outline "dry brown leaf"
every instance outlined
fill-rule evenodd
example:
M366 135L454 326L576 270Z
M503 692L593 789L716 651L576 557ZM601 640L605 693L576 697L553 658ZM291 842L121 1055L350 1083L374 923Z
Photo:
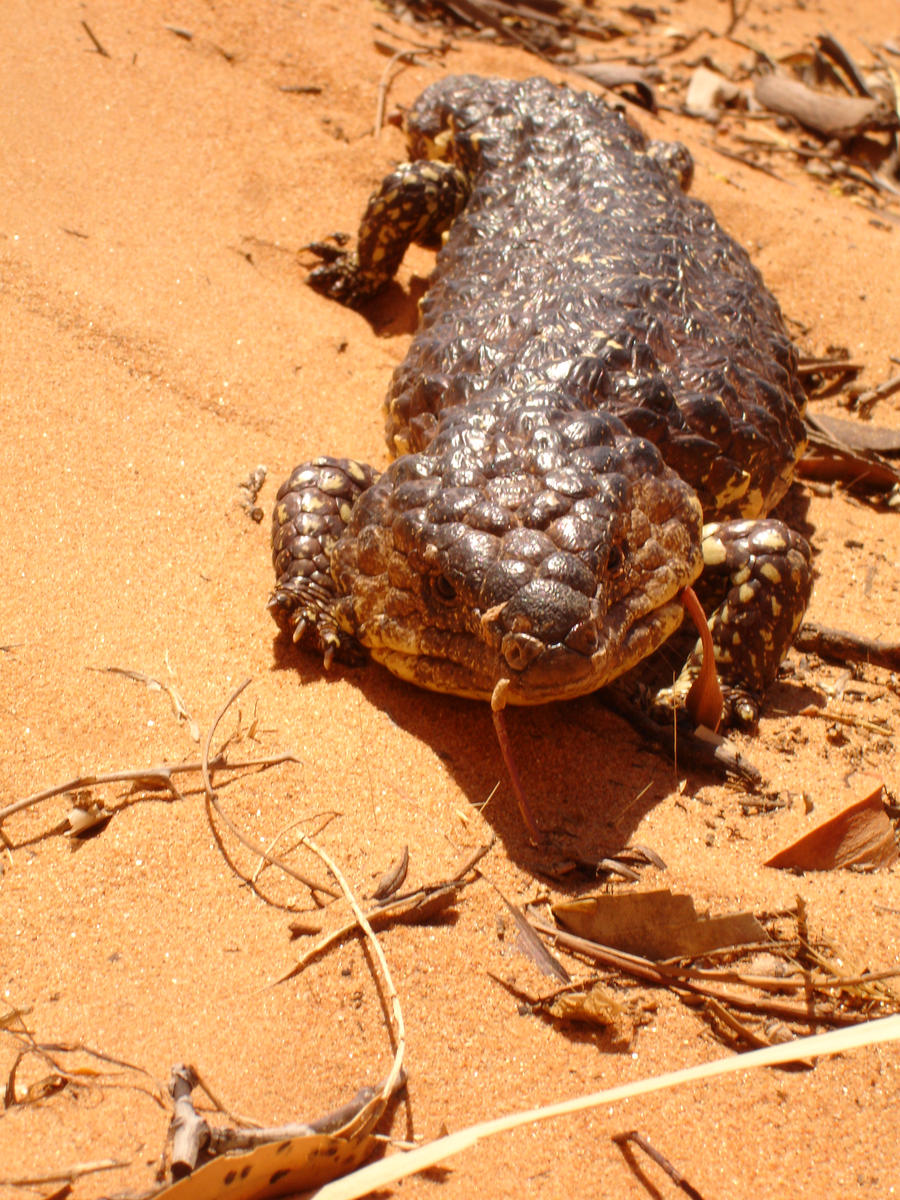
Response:
M531 959L543 974L566 984L571 982L571 977L562 963L556 958L531 926L525 913L517 906L512 904L495 885L492 885L512 916L516 926L518 948Z
M610 990L600 983L596 981L588 990L561 992L547 1006L547 1011L554 1017L561 1020L580 1021L606 1027L616 1022L624 1013L623 1007Z
M693 957L721 947L766 941L766 932L751 913L741 913L717 917L699 916L689 895L676 895L665 889L651 892L639 892L589 897L578 901L561 903L553 907L554 916L573 933L601 944L648 958Z
M408 845L404 845L398 859L390 866L388 870L379 880L372 894L373 899L382 901L392 896L404 883L407 875L409 863L409 852Z
M348 1139L331 1134L317 1134L262 1145L246 1152L219 1157L155 1195L154 1200L217 1200L225 1195L230 1200L264 1200L321 1186L360 1167L373 1153L376 1143L374 1137L367 1133Z
M900 858L892 824L885 811L882 799L882 784L870 795L852 804L767 860L765 866L785 869L806 870L828 870L856 865L875 869L894 865Z
M869 451L883 455L900 454L900 434L897 430L858 421L850 421L824 414L816 414L815 419L816 424L823 428L829 435L845 445L851 450L860 451Z

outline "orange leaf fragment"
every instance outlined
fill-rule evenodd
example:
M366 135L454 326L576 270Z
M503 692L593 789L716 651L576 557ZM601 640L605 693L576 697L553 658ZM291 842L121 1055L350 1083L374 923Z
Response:
M771 857L764 865L770 867L801 870L828 870L853 866L863 866L873 869L888 867L900 861L900 856L892 825L882 802L883 785L879 785L870 795L850 805Z

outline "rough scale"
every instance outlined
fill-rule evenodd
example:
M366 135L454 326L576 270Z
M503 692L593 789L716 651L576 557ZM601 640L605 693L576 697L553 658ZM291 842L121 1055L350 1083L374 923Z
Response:
M349 305L363 305L391 280L409 242L443 243L407 358L394 374L387 396L387 435L396 459L381 476L363 464L327 457L299 466L279 492L273 519L274 616L297 640L325 654L354 657L362 647L396 674L424 688L527 705L576 696L603 686L650 655L682 622L681 590L701 575L722 601L709 623L734 716L751 721L803 615L810 589L809 550L801 537L767 514L785 493L804 445L801 386L780 310L746 253L718 225L709 208L683 191L692 166L684 147L653 144L600 98L535 79L520 82L464 76L444 79L424 92L407 116L410 161L399 165L369 202L354 251L319 246L324 262L310 275L313 287ZM697 663L691 662L673 694L683 696Z

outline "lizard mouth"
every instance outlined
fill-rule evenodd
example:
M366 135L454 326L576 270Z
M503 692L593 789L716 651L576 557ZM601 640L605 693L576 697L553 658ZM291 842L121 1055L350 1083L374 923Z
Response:
M676 588L672 597L637 616L623 605L610 612L589 654L562 643L544 646L531 637L523 648L527 635L507 635L497 648L467 633L429 630L419 643L409 626L396 627L387 619L379 618L359 631L360 640L368 647L371 657L398 677L421 688L490 702L500 681L505 681L504 697L507 704L530 706L582 696L608 684L649 656L672 635L682 622L684 610Z
M461 489L448 488L435 476L394 484L395 465L360 499L346 534L335 546L332 571L341 594L334 609L338 626L395 675L425 689L490 701L499 682L505 681L507 704L532 705L577 697L601 688L654 652L682 623L680 592L701 573L701 510L695 494L667 470L645 444L626 441L621 458L634 477L620 484L615 476L591 476L592 496L576 513L548 525L549 531L515 524L515 517L493 512L480 498L487 489L472 490L476 504L506 529L498 533L456 520L443 520L445 508L457 505Z

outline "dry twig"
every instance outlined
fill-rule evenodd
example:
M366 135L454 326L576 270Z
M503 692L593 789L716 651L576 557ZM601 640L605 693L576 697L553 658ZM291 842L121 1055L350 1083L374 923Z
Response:
M338 894L331 887L311 880L278 858L268 853L265 848L246 836L225 813L211 782L211 765L209 756L212 742L219 724L231 706L249 685L252 680L248 677L233 691L214 720L207 735L201 765L201 770L206 798L207 813L213 834L225 858L240 877L247 883L253 882L239 870L229 857L211 816L210 809L214 809L235 838L246 848L272 865L277 867L315 893L321 893L335 899ZM301 834L301 839L308 845L308 840Z
M0 810L0 826L10 816L54 796L110 783L125 782L148 787L168 788L176 800L182 800L183 796L174 785L173 777L180 774L202 770L204 764L200 761L184 763L164 763L145 768L132 768L96 775L92 774L79 776L16 801ZM235 762L230 762L224 753L218 754L207 763L210 770L236 770L254 767L268 767L287 762L298 763L302 761L288 751L280 754Z

